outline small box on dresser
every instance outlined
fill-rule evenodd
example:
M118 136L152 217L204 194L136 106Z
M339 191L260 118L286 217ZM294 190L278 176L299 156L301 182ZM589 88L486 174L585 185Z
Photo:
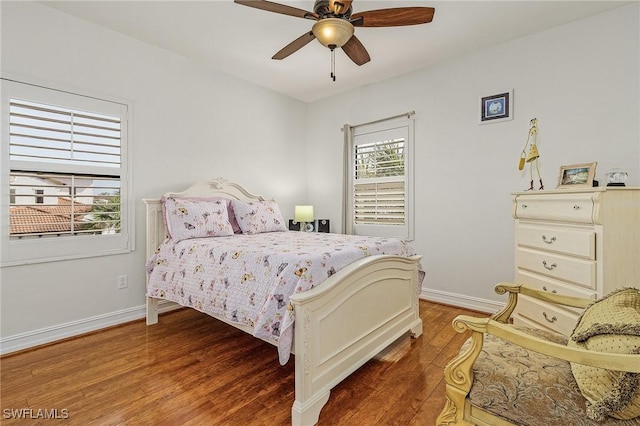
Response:
M515 225L515 282L528 285L539 290L579 297L599 298L620 287L640 287L640 188L618 187L593 188L518 192L512 194ZM558 308L523 296L513 317L515 324L546 328L566 335L570 335L580 314L579 310Z

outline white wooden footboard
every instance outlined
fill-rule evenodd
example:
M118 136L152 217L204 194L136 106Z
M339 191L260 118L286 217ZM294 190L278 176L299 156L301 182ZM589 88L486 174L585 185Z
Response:
M395 256L372 256L350 265L325 281L319 287L290 297L295 309L295 400L292 410L292 424L305 426L317 423L320 411L327 401L332 388L391 343L409 330L415 338L422 334L422 324L418 309L418 266L421 256L406 258Z

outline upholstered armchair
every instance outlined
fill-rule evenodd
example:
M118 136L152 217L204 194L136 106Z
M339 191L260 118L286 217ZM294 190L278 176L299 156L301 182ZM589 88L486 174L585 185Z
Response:
M522 286L500 283L494 288L498 294L508 294L508 302L503 309L489 318L478 318L462 315L454 319L453 326L457 332L471 331L471 336L463 346L458 356L452 359L445 368L446 396L445 405L437 420L437 425L640 425L640 290L633 288L621 289L597 301L564 296L535 290ZM573 334L565 336L548 331L514 326L508 322L518 302L518 295L526 295L549 303L584 309Z

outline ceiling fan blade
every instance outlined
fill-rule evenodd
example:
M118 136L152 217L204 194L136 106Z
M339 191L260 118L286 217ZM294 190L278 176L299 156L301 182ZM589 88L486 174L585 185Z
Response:
M304 34L295 40L290 43L275 54L272 59L280 60L285 58L294 53L298 50L306 45L310 42L316 38L312 31Z
M350 20L354 26L367 27L381 27L402 26L422 24L431 22L435 13L435 9L430 7L403 7L401 8L394 8L373 10L356 13L351 16Z
M370 57L366 49L359 39L354 35L349 40L342 48L346 55L355 63L360 66L370 61Z
M314 20L318 20L320 17L315 13L289 6L264 0L234 0L235 3L259 9L291 16Z

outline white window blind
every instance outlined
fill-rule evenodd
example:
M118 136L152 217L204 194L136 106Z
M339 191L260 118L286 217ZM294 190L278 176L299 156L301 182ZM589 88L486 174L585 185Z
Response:
M412 162L411 151L413 128L413 120L407 117L396 118L353 127L345 126L348 162L346 193L346 232L364 235L391 236L407 239L413 239L412 212Z
M355 147L356 179L373 178L377 178L391 176L404 176L405 172L405 157L404 153L405 139L394 139L392 140L387 140L358 144Z
M405 225L405 186L403 181L393 181L387 182L381 181L372 183L354 184L354 222L357 224L372 224L401 225Z
M2 136L3 164L3 186L10 197L2 204L9 207L2 213L2 263L27 262L100 255L125 251L129 249L127 158L127 145L128 105L121 103L10 81L3 80L3 118L8 125Z
M121 168L121 121L119 117L94 114L56 106L10 98L9 120L10 126L10 159L13 166L20 167L20 162L38 162L40 170L55 169L52 164L61 165L70 169L79 169L77 173L62 173L30 172L11 170L10 179L10 188L15 194L14 201L10 206L10 236L14 238L71 235L86 233L120 233L120 182L119 173L114 174L114 168ZM87 165L103 169L101 174L85 174L82 165Z
M395 139L355 145L354 221L357 224L405 225L405 170L404 139Z
M73 165L92 165L100 167L121 167L121 121L119 117L94 114L55 106L15 99L10 99L10 160L23 161L32 161Z

